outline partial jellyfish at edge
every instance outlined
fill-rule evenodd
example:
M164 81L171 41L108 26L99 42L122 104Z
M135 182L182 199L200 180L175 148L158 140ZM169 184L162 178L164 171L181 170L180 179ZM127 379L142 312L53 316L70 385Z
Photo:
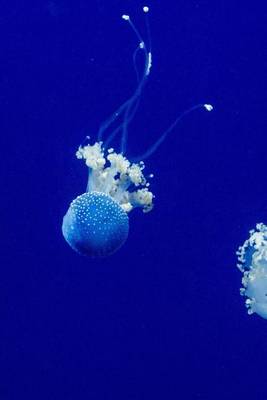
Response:
M262 223L258 223L255 228L249 232L250 236L244 243L243 245L238 248L237 254L239 263L236 265L243 274L242 281L243 286L240 290L240 294L245 297L245 305L249 315L255 313L267 320L267 226Z
M93 257L102 257L110 255L118 250L124 243L128 237L129 225L128 213L135 208L141 208L145 214L152 210L154 196L150 189L149 179L154 175L144 173L145 165L143 161L156 151L160 145L183 117L194 110L201 108L210 111L214 108L209 104L198 104L182 113L172 124L156 141L147 151L130 161L126 156L128 133L128 127L136 113L143 90L151 71L152 63L152 56L149 23L147 16L149 9L146 5L143 9L146 17L147 44L142 38L136 27L128 15L123 15L122 19L128 22L138 41L138 45L133 54L133 61L137 82L134 92L109 118L100 125L96 142L92 144L80 145L76 154L77 158L85 161L89 174L86 192L82 194L72 201L66 214L63 219L62 231L65 239L73 250L82 255ZM144 62L141 72L137 65L137 57L138 53L143 53ZM118 136L120 140L120 149L117 153L110 145Z

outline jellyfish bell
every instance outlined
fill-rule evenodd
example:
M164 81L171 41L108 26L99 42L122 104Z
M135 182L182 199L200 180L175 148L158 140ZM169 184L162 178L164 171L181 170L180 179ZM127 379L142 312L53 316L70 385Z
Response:
M116 251L121 247L128 237L129 225L128 215L118 204L112 197L106 194L97 192L91 192L80 195L72 201L68 210L63 219L62 231L64 237L70 246L81 255L96 257L101 257L110 255Z
M128 139L128 127L138 109L141 95L151 71L152 63L152 56L149 24L146 16L147 42L145 42L129 15L123 15L122 19L128 22L138 41L136 49L133 54L133 60L137 83L132 95L106 120L100 125L96 142L80 146L76 154L77 158L84 160L89 172L88 181L86 192L73 200L63 220L62 231L64 237L70 246L80 254L96 257L110 255L120 248L127 239L129 227L128 213L134 209L139 207L146 213L152 210L154 195L149 189L149 180L153 175L144 175L145 165L143 161L155 152L168 135L176 126L184 116L197 109L203 108L207 111L211 111L213 107L209 104L199 104L183 112L171 125L144 153L131 158L131 162L126 156ZM120 150L118 153L109 145L119 137L120 145ZM140 52L143 56L144 63L141 72L138 67L137 57ZM145 15L149 13L149 8L144 5L143 10Z
M267 226L262 223L256 224L256 229L250 230L250 236L238 250L237 253L239 262L237 265L239 269L243 274L242 281L243 286L240 290L240 294L246 298L245 303L249 315L255 313L267 320Z

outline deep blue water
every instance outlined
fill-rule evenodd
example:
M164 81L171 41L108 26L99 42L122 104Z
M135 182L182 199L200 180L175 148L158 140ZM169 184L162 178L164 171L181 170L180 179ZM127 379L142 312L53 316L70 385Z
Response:
M207 1L190 0L151 2L150 20L153 46L153 68L136 118L131 126L128 148L129 157L144 151L182 111L202 101L215 105L212 113L199 110L184 119L157 151L146 162L147 170L155 175L151 188L156 196L154 210L145 216L139 209L130 213L130 233L127 243L114 255L101 261L80 257L68 247L61 234L62 219L71 201L86 188L87 172L85 166L75 158L75 151L86 135L94 137L101 122L132 93L135 80L131 57L137 43L133 33L120 17L124 13L129 13L141 32L145 34L144 16L141 10L142 2L116 0L34 1L25 3L1 1L0 35L1 39L0 87L1 192L0 365L0 400L44 399L49 400L123 400L174 399L194 400L233 399L266 400L267 321L257 316L248 316L239 292L241 275L237 269L235 251L258 221L267 223L266 144L266 29L267 7L247 1L240 3L227 0Z

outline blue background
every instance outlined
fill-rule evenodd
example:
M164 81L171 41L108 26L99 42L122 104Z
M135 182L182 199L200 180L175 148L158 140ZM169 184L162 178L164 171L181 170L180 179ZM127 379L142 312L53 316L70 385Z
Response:
M145 400L150 399L266 399L267 322L257 316L247 317L244 301L239 295L241 275L237 269L235 251L258 221L267 223L266 156L266 27L267 7L255 7L254 2L176 0L151 2L150 18L153 46L153 68L139 111L131 127L128 151L129 157L144 151L182 111L200 102L211 102L215 112L196 111L185 119L146 163L146 170L155 174L151 189L156 194L154 211L144 216L139 209L130 214L130 232L128 240L122 249L108 259L94 260L81 257L69 248L61 235L61 223L70 201L86 189L87 170L75 156L75 151L86 135L94 137L99 125L133 90L135 80L131 57L136 45L135 37L125 22L120 19L121 14L128 12L143 33L145 24L140 1L98 0L14 2L1 1L0 36L1 40L0 87L1 194L0 363L0 400L33 399Z

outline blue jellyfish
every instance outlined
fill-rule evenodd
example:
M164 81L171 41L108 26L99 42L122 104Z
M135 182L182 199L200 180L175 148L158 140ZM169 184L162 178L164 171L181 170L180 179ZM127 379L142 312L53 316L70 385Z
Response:
M63 219L62 231L64 237L73 250L82 255L94 257L102 257L110 255L119 249L127 239L129 228L129 222L128 213L135 208L139 207L146 213L152 210L154 195L149 189L150 185L149 180L153 175L144 175L145 165L143 161L153 153L184 116L193 110L204 107L209 112L213 107L209 104L199 104L182 113L146 152L130 161L125 157L126 152L128 133L128 127L137 110L142 92L151 70L152 62L152 55L150 41L150 32L148 18L146 22L148 41L147 45L128 15L123 15L122 19L128 22L138 40L138 45L133 55L133 59L137 80L137 85L131 97L127 100L105 121L100 126L96 142L92 144L81 145L76 153L77 158L84 160L89 172L88 182L86 192L82 194L72 201L66 214ZM137 56L140 51L144 56L144 65L141 73L137 66ZM109 144L118 136L120 137L120 151L116 152ZM150 9L146 5L143 10L146 15Z
M258 223L255 228L249 232L250 236L238 250L237 253L239 263L236 265L243 274L242 281L243 286L240 290L240 294L246 297L245 304L249 315L255 313L267 320L267 226L262 223Z

